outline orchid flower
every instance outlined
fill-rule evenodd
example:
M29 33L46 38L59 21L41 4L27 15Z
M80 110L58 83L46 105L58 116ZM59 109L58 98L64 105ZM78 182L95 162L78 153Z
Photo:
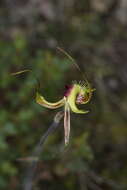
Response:
M36 96L36 102L41 105L45 107L50 109L54 109L62 107L64 107L64 126L65 140L65 144L66 146L69 142L70 130L70 110L75 113L84 114L88 113L90 111L80 110L77 106L77 104L85 104L89 102L91 98L92 94L92 92L96 89L92 89L89 85L86 85L80 82L81 83L74 83L68 86L66 86L66 90L62 99L57 102L53 103L49 102L42 96L37 91Z

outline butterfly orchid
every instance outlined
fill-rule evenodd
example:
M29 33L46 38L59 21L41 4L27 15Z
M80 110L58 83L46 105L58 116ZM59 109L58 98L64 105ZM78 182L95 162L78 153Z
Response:
M85 77L85 80L81 81L78 84L75 80L71 85L66 86L66 90L62 99L54 103L48 102L38 91L36 94L36 102L42 106L50 109L54 109L62 107L64 107L64 126L65 140L65 144L66 146L69 142L70 130L70 111L75 112L73 113L85 114L89 112L90 111L81 110L76 106L79 104L85 104L89 102L92 96L92 94L95 89L92 89L89 83ZM60 47L56 48L63 53L69 58L79 71L82 75L82 72L80 68L72 57L65 51L61 48ZM32 72L31 70L27 69L14 73L12 73L12 75L16 75L21 74L25 72ZM84 79L84 74L83 77ZM38 83L38 80L37 81Z
M48 102L38 91L36 94L36 102L42 106L43 106L50 109L54 109L62 107L64 107L64 126L65 140L65 144L66 146L69 142L70 130L70 111L75 112L73 113L85 114L89 112L90 111L81 110L76 106L79 104L85 104L89 102L91 98L92 94L92 92L96 89L92 89L89 85L85 85L84 83L80 82L78 83L74 83L68 86L66 86L66 90L62 99L54 103Z

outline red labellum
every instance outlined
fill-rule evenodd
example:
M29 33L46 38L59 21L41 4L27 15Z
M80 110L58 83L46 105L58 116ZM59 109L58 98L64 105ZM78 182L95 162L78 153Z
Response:
M66 97L68 97L74 85L66 85L65 88L66 89L64 95Z

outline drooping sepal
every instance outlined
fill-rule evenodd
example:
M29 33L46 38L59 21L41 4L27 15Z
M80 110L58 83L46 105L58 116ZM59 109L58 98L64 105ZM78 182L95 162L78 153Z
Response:
M68 145L69 141L70 131L70 108L68 103L66 100L65 105L64 118L64 126L65 140L65 145Z

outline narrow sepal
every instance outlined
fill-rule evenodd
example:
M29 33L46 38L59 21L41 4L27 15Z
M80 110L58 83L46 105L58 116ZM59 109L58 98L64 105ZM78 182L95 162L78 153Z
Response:
M64 126L65 140L65 145L68 145L69 141L70 131L70 108L68 102L66 102L65 105L64 119Z

